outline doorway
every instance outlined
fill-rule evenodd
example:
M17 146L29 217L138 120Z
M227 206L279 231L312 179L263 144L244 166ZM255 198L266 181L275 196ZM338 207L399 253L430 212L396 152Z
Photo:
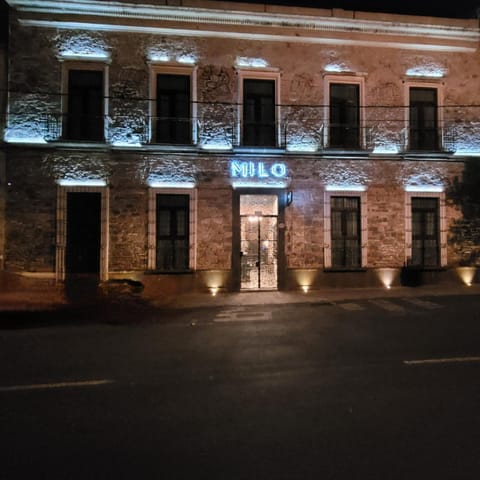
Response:
M101 193L97 192L67 192L66 248L65 259L66 275L87 274L99 276L100 271L101 223Z
M241 194L240 199L240 290L278 289L278 196L271 194Z

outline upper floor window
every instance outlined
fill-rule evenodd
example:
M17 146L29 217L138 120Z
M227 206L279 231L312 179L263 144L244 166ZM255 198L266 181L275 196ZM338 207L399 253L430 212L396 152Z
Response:
M438 118L438 97L436 88L414 87L410 87L409 92L409 150L439 150Z
M248 146L269 147L273 147L277 145L276 136L276 95L275 91L276 83L274 79L267 79L247 78L243 80L243 145Z
M157 74L156 83L156 111L155 138L157 143L178 144L190 144L192 140L191 115L191 84L189 75L165 74Z
M330 83L329 98L329 146L333 148L360 148L360 88L359 84L342 83Z
M80 141L104 141L104 135L105 100L104 91L104 69L85 69L69 69L67 73L67 94L66 109L64 121L64 135L66 139Z
M196 71L195 67L160 65L151 65L150 93L151 101L150 105L151 125L151 139L152 143L187 145L195 144L196 138L196 125L194 120L196 115Z

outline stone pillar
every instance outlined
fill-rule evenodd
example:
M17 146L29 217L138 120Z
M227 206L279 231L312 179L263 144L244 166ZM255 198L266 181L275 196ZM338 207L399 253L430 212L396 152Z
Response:
M6 119L7 91L7 51L6 44L0 38L0 271L4 270L5 254L5 219L6 189L7 183L6 176L6 155L2 147L3 138Z
M4 270L5 252L5 234L6 196L6 188L7 184L6 175L6 169L5 152L0 150L0 271Z

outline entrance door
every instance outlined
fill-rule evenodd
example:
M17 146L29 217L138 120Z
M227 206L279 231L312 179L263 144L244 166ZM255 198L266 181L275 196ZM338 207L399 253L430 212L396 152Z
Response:
M240 195L240 222L241 274L241 289L278 289L277 273L278 233L277 227L278 213L278 195Z
M98 275L100 270L100 246L101 242L100 238L101 226L101 193L91 192L67 192L67 224L66 247L66 274L81 274L85 273Z

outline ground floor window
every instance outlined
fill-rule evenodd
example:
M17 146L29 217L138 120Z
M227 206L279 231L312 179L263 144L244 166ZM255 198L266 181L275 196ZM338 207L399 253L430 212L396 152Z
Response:
M325 191L324 206L324 266L328 269L338 269L343 270L364 268L368 257L368 222L367 213L368 207L366 190L359 186L351 189L337 189L327 186Z
M157 194L156 201L156 269L160 271L184 271L189 269L189 195L173 194Z
M361 216L360 211L360 198L351 196L332 196L330 200L331 204L331 244L332 266L339 268L355 268L361 266L361 239L360 220Z
M192 188L175 188L153 187L149 189L148 226L148 270L168 273L190 271L196 269L196 190Z
M442 267L447 265L447 241L448 233L446 213L445 196L444 192L433 193L420 191L410 192L406 191L406 207L405 211L406 217L405 260L406 265L411 266L431 268Z
M439 202L438 198L419 198L413 197L411 201L412 215L412 252L411 263L415 266L439 266L439 245Z

